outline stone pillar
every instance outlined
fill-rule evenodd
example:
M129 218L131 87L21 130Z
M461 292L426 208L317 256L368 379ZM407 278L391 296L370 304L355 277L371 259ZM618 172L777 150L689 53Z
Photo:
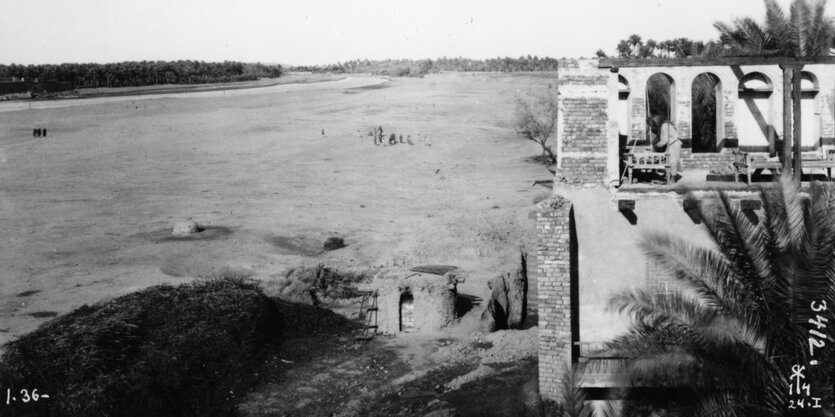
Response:
M563 375L577 359L580 348L573 343L579 336L579 317L576 313L580 307L572 304L572 299L577 301L576 283L572 287L572 269L576 274L576 259L572 259L572 202L562 197L556 195L538 204L537 223L538 240L537 255L539 272L538 281L538 305L539 335L538 339L539 381L539 390L543 398L558 399Z

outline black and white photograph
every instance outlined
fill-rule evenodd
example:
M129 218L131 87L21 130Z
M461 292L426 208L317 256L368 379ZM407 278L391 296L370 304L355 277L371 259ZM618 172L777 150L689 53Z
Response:
M525 0L514 2L463 0L32 0L0 4L0 417L835 417L835 8L825 0Z

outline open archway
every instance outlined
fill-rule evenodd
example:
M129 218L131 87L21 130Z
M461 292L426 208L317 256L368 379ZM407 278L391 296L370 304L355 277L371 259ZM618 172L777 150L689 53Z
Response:
M724 138L724 124L722 118L722 84L720 78L711 72L704 72L695 77L691 86L691 109L692 113L691 124L692 152L696 153L711 152L716 152L720 141Z
M670 121L675 125L676 104L675 99L676 95L675 84L673 78L667 74L658 72L648 78L646 87L647 97L646 139L651 142L653 137L652 126L652 122L653 118L660 117L662 121Z
M406 291L401 294L399 305L400 309L400 332L413 332L415 328L414 298L411 292Z

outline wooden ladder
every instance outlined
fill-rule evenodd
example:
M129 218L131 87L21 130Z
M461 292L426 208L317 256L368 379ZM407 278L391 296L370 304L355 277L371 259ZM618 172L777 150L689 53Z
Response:
M357 336L357 340L371 340L376 335L378 327L378 307L377 300L378 296L377 291L368 291L363 294L363 298L361 302L359 316L364 319L364 326L361 334Z

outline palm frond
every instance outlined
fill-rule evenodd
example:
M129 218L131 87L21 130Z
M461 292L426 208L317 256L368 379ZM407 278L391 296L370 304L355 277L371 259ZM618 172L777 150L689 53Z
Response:
M791 32L792 36L792 54L797 57L809 55L810 45L808 41L807 33L810 23L810 12L808 4L805 0L794 0L790 7Z

